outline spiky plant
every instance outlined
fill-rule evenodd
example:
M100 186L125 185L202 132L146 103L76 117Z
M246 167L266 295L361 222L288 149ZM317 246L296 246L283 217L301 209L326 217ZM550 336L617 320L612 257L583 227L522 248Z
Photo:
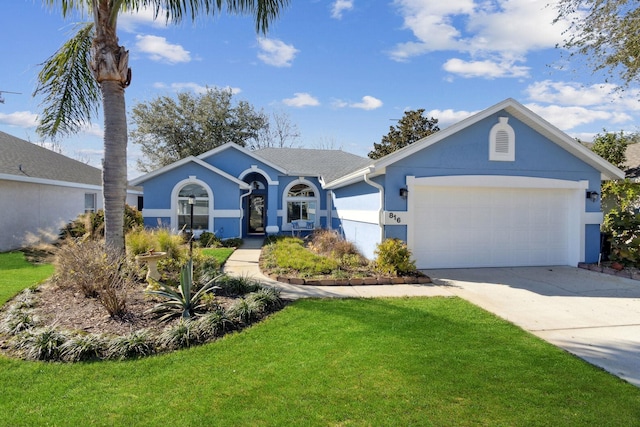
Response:
M169 327L163 331L159 338L160 345L167 349L172 350L189 347L202 342L202 338L194 321L190 320L181 319L178 323L173 326Z
M124 336L117 337L110 342L106 352L106 357L110 359L117 359L122 360L127 358L147 356L155 353L155 343L148 331L144 330L139 330Z
M76 362L86 360L98 360L104 357L108 345L108 341L103 336L94 334L77 334L72 336L60 346L60 356L62 360L69 362Z
M189 261L182 267L180 277L180 283L177 289L162 283L159 284L159 289L154 289L145 291L146 293L164 298L164 300L148 311L158 316L160 322L165 322L179 316L183 319L188 319L203 311L206 305L201 299L207 293L220 288L215 285L217 277L211 280L194 293L193 275L193 260L189 258Z
M29 330L22 334L16 336L15 347L22 352L25 358L29 360L41 360L52 361L59 360L61 348L68 337L63 333L48 325L47 327Z
M227 331L233 329L234 326L232 321L222 309L217 309L217 310L207 313L199 318L194 322L197 333L201 338L204 341L223 335Z
M275 309L282 307L283 302L280 296L281 291L277 288L268 286L266 286L248 295L247 299L258 302L264 306L265 310L269 311Z

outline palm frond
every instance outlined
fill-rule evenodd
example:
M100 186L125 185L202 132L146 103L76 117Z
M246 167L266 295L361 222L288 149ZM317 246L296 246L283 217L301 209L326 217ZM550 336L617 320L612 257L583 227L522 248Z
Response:
M43 63L43 67L38 76L38 85L33 95L45 95L42 103L43 111L37 131L41 136L54 138L58 135L67 135L75 133L86 124L90 123L92 117L97 114L100 103L100 93L99 86L92 74L88 64L94 33L94 23L89 23L78 25L77 33L69 40L53 55Z

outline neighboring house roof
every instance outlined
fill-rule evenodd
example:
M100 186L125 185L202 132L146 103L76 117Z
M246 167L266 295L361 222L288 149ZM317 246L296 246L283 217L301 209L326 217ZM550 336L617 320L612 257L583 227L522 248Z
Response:
M339 150L306 149L302 148L264 148L255 151L256 155L278 165L286 170L289 175L314 176L320 177L326 182L332 181L348 173L371 164L373 160Z
M614 166L584 146L568 135L513 99L509 98L461 121L449 127L428 136L414 143L375 161L370 168L354 168L352 172L332 182L327 183L326 188L338 188L364 179L366 175L381 175L385 173L386 167L408 157L425 148L435 144L462 130L471 126L492 115L504 110L571 154L600 171L602 179L623 179L625 175L623 171Z
M626 160L623 166L626 172L626 177L632 179L636 179L640 178L640 143L636 143L627 145L626 154Z
M102 171L99 169L3 132L0 132L0 179L18 181L61 185L78 184L85 186L102 187Z

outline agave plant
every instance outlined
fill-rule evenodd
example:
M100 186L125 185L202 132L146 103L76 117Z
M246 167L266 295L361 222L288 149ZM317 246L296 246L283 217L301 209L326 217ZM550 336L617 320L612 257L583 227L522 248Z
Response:
M202 297L209 292L220 288L214 285L218 277L211 280L206 283L196 292L192 293L194 287L193 282L193 260L189 258L189 261L182 267L180 277L180 284L177 289L169 285L160 283L158 290L146 290L148 294L156 295L165 299L149 311L158 315L161 322L165 322L175 317L179 316L183 319L187 320L194 316L205 308L206 304L201 301Z

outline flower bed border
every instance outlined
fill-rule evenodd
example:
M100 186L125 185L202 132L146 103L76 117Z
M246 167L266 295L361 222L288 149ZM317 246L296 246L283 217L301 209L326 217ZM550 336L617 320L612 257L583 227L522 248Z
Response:
M268 276L274 280L283 283L295 285L322 286L351 286L374 285L416 284L427 284L432 282L428 276L384 277L366 277L346 279L318 278L305 278L281 276L273 274Z

